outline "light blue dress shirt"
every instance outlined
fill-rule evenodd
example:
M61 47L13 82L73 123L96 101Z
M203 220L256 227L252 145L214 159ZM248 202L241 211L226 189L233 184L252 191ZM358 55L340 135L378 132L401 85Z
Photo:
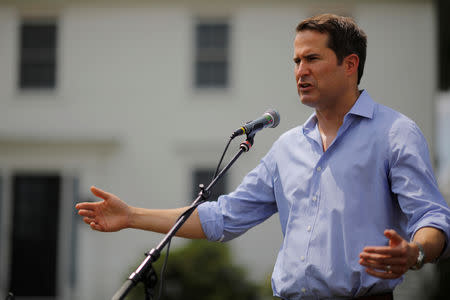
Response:
M430 226L441 229L448 238L450 233L450 211L438 188L430 162L426 140L415 123L400 113L374 102L367 92L363 91L351 110L347 113L335 139L324 153L315 113L302 125L285 133L277 140L258 166L248 174L238 188L230 194L219 197L218 202L208 202L198 207L202 227L208 239L215 241L227 241L238 236L278 212L283 235L283 240L272 275L272 287L275 295L284 299L337 299L390 292L402 279L384 280L368 275L359 263L359 254L365 246L387 245L387 240L383 234L385 229L394 229L407 240L421 227ZM443 255L448 256L449 250L448 243Z

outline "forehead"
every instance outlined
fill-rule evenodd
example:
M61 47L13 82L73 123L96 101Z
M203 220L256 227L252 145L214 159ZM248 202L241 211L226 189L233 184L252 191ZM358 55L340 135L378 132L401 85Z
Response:
M311 30L305 30L297 33L294 42L294 50L295 54L304 54L310 52L325 51L328 47L328 33L321 33L317 31Z

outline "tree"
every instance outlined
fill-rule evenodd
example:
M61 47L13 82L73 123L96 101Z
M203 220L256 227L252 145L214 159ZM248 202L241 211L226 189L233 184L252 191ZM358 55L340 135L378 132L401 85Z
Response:
M245 300L259 299L259 287L248 280L244 269L240 267L233 265L230 250L227 244L216 243L200 240L194 240L188 242L185 246L170 251L168 262L164 278L164 286L162 299L169 300L189 299L204 300ZM141 283L132 291L127 299L139 300L144 299L144 291ZM161 257L154 265L155 270L159 277L164 258L164 253ZM159 282L158 282L155 295L159 293Z

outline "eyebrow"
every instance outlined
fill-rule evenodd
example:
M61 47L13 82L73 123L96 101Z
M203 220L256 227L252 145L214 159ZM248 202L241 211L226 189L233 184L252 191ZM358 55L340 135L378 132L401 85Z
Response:
M320 56L320 54L318 53L313 52L313 53L308 54L303 57L310 58L316 56Z
M320 54L318 53L312 52L314 53L310 53L303 56L304 58L309 59L315 57L320 57ZM301 57L296 55L297 56L294 56L293 60L295 61L299 59L301 59Z

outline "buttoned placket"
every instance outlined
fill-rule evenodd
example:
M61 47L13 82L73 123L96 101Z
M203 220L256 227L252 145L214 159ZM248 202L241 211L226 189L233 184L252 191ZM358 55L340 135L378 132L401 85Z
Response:
M319 161L315 166L313 170L315 171L314 177L315 177L313 186L311 187L313 192L310 197L310 214L308 219L311 220L304 226L305 234L309 236L304 254L301 254L299 258L300 262L304 265L305 271L308 263L308 258L307 258L309 250L311 237L312 237L314 224L318 214L318 191L320 183L320 179L321 173L323 169L322 160L324 154L321 140L317 125L316 123L315 129L312 128L304 130L304 135L311 141L315 144L314 147L319 155ZM309 283L308 280L308 276L305 276L305 280L300 290L303 296L307 296Z
M321 175L325 170L326 162L328 158L332 153L330 149L346 131L352 123L348 118L347 115L343 124L339 130L337 135L329 147L327 151L323 151L322 140L321 142L320 134L316 123L315 133L311 132L306 135L315 142L316 146L320 147L321 153L320 158L315 167L314 182L313 193L311 199L312 200L311 207L314 207L314 222L316 221L319 210L319 193L320 187ZM301 288L302 294L306 296L308 291L307 287L309 283L306 275L306 285ZM306 231L308 235L309 233L311 239L312 230L314 225L314 223L311 225L306 225ZM302 255L299 260L303 263L307 263L307 257ZM309 243L308 241L307 254L309 251Z
M300 261L304 264L308 264L308 260L307 258L309 250L311 237L312 237L314 223L316 222L319 211L319 197L320 179L323 169L322 165L324 153L319 161L315 168L316 173L314 183L312 189L314 191L310 199L311 205L310 204L312 214L311 223L306 225L306 232L309 236L308 243L306 249L306 255L300 255ZM306 276L306 283L301 289L302 295L306 296L308 293L308 288L309 284L308 280L308 276Z

